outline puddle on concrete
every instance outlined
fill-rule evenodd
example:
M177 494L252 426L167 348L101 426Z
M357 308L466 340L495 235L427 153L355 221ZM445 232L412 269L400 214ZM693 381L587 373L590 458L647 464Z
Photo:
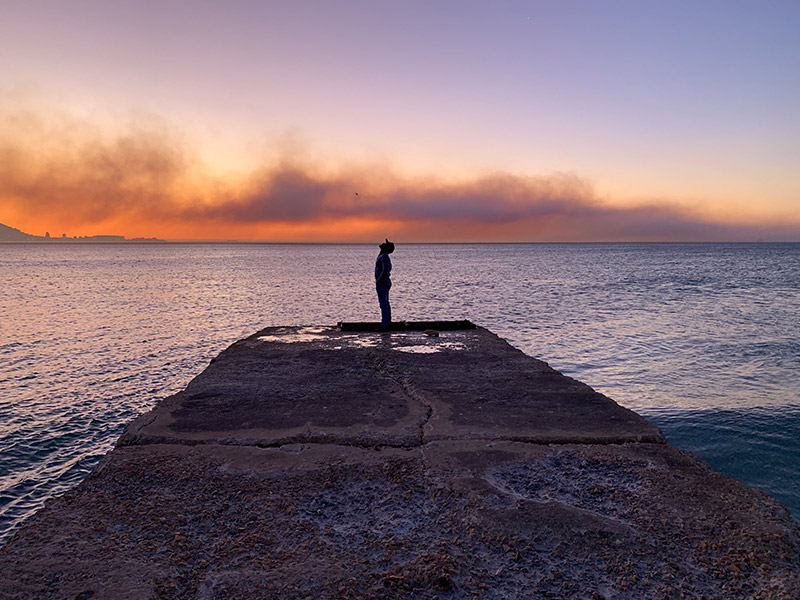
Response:
M412 346L395 346L391 349L403 352L412 353L435 353L440 351L440 348L432 346L422 345L416 345Z
M310 342L317 341L322 336L303 334L287 334L285 335L270 335L260 336L256 339L265 342L292 343L301 342Z
M378 346L379 340L374 338L362 337L355 337L349 338L343 340L347 345L354 346L361 348L370 348Z
M403 352L414 353L435 353L446 349L449 350L465 350L465 345L458 342L441 342L436 344L426 345L393 346L392 349Z
M413 344L414 341L429 340L416 332L393 332L390 337L383 335L371 335L349 334L333 336L330 329L322 327L305 327L297 329L286 329L284 334L280 329L275 334L258 336L257 340L264 342L290 343L327 341L335 343L328 349L335 350L341 350L345 348L374 348L390 346L392 350L409 353L435 353L444 350L463 350L467 347L463 342L447 341L442 341L438 338L430 339L426 344ZM402 342L413 342L407 345Z
M298 330L298 333L307 334L320 334L324 333L328 331L328 329L324 327L303 327Z
M287 336L276 336L267 335L263 336L259 336L257 339L258 341L269 342L287 342Z
M328 330L323 327L303 327L296 330L288 330L283 334L258 336L258 341L271 342L288 343L303 342L314 342L326 336L320 335L324 333Z

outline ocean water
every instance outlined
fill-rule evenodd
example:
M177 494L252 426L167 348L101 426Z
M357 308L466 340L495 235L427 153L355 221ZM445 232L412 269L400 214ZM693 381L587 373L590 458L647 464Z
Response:
M585 382L656 423L672 444L693 451L720 472L767 492L800 515L800 244L565 244L399 245L393 257L392 307L395 319L469 319L495 332L526 352ZM164 397L181 389L230 343L265 326L333 324L342 320L377 320L379 315L372 277L377 245L273 245L251 244L109 245L0 245L0 533L0 544L47 500L78 484L115 442L126 424Z

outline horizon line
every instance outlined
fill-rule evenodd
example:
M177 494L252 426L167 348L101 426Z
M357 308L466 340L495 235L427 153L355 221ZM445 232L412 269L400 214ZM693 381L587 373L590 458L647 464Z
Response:
M676 244L719 243L800 243L800 240L750 240L746 241L738 240L521 240L511 241L483 240L461 241L422 241L404 242L395 240L395 244L408 245L454 245L477 244L495 245L512 244L621 244L631 243L650 244L665 244L672 243ZM347 241L325 240L313 241L309 240L287 241L257 240L191 239L166 239L164 240L143 240L136 243L164 243L253 244L288 245L379 245L381 241ZM126 239L123 243L134 241Z

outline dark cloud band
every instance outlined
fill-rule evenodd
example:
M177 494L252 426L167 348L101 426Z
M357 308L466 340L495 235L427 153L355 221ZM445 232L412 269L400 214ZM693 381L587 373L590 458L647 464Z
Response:
M295 224L355 218L393 221L408 237L434 237L446 227L445 239L530 240L711 240L800 239L800 225L772 226L736 226L699 219L666 204L621 208L599 203L589 182L569 173L537 178L506 173L491 173L456 183L436 179L402 180L384 168L352 166L333 175L317 173L313 165L287 160L255 170L235 182L204 175L195 156L160 122L139 123L122 135L107 137L91 124L66 116L55 122L31 112L0 108L0 204L24 212L46 213L74 227L115 219L160 222L250 224L254 223Z

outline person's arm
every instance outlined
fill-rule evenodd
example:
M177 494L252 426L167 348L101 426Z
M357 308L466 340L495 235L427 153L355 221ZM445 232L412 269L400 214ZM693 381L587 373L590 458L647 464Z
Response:
M376 261L375 276L375 282L378 283L385 274L385 262L380 256Z
M380 256L375 262L375 283L379 282L383 276L383 274L386 269Z

